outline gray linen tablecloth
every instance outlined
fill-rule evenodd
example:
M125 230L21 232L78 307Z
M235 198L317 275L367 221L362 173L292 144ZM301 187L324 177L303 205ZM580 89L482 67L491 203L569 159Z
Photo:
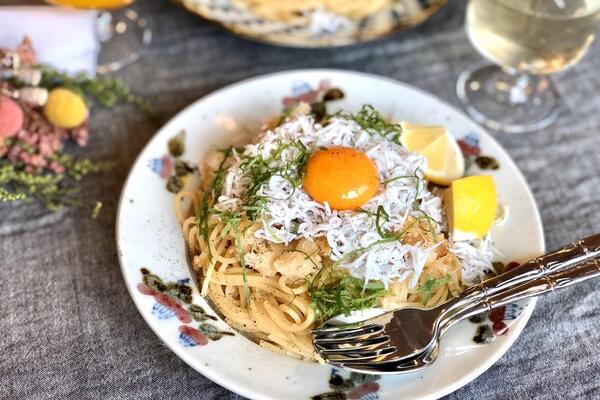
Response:
M155 40L142 60L117 75L152 102L159 113L154 121L127 105L110 111L95 109L91 120L92 138L87 150L94 158L114 158L120 165L112 172L91 177L83 185L84 198L103 201L104 208L98 220L91 220L88 214L73 208L52 214L35 205L0 205L0 399L236 399L240 397L216 385L186 365L161 343L142 320L127 292L119 269L114 233L117 201L124 179L136 155L158 128L186 105L216 89L248 77L294 68L323 67L351 69L387 76L417 86L458 106L453 86L460 69L479 58L464 34L464 2L454 1L423 26L375 43L332 50L285 49L246 41L188 14L165 0L139 1L137 7L152 18ZM529 181L541 212L549 250L578 238L600 232L600 40L579 65L553 78L563 98L564 112L557 124L540 132L519 136L495 135L513 157ZM600 398L600 358L597 351L600 340L600 281L593 281L541 298L526 329L509 351L491 368L474 381L446 398L451 399L507 399Z

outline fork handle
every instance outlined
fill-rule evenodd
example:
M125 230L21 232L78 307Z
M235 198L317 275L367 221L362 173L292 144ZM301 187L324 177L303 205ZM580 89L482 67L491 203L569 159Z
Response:
M600 277L600 258L586 260L580 265L534 279L528 282L512 287L507 288L500 292L490 296L485 296L482 301L472 306L463 309L445 321L446 323L441 326L442 332L457 322L464 319L525 298L535 297L582 282L591 278Z
M445 307L447 315L469 305L480 301L485 298L502 291L506 288L519 285L523 283L569 267L580 263L588 259L596 258L600 256L600 233L592 236L582 239L553 252L541 256L527 262L517 267L487 280L466 290L458 297L446 303Z

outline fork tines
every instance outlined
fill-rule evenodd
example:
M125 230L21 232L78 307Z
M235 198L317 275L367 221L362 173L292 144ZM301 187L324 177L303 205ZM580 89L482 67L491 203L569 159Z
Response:
M313 337L317 340L323 338L348 338L356 336L366 335L371 334L376 334L382 332L384 328L384 326L380 324L373 324L375 323L362 326L351 327L345 326L329 326L322 328L317 329L312 331Z
M374 361L382 359L396 351L396 348L390 344L390 337L384 333L384 325L376 324L367 324L367 325L348 328L349 327L329 327L318 329L313 332L313 343L320 355L328 361L334 363L361 363L367 361Z

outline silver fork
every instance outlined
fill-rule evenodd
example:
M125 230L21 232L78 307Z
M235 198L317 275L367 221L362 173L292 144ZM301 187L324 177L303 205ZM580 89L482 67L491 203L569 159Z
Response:
M589 259L580 264L558 272L535 279L517 286L506 288L502 291L484 299L470 307L465 307L461 312L450 317L442 327L432 346L420 354L409 359L398 360L384 356L380 358L365 361L357 360L351 360L340 362L328 362L338 367L348 369L352 371L368 374L402 374L424 369L435 361L439 353L439 336L455 323L471 316L526 298L540 296L556 289L563 288L596 277L600 277L600 259Z
M429 309L419 308L406 308L389 312L380 316L353 324L338 326L326 325L313 331L313 343L317 352L328 362L338 364L382 362L395 363L397 367L403 363L410 364L417 360L429 360L428 353L432 353L440 335L457 320L473 315L465 313L481 302L509 288L518 287L527 282L535 281L553 272L565 269L580 263L600 256L600 234L583 239L554 252L541 256L503 274L499 275L465 291L458 297L437 307Z

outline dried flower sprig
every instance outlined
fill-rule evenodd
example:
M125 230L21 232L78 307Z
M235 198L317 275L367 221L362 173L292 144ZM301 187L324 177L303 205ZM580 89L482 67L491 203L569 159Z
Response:
M109 77L91 78L84 74L71 75L56 70L49 66L37 64L35 51L30 40L27 36L15 50L0 49L0 104L0 108L6 121L0 134L0 202L23 201L27 202L38 201L52 211L71 205L87 207L78 196L79 189L75 183L91 173L97 173L111 168L115 164L111 162L94 162L85 158L76 158L64 152L65 142L70 141L83 148L87 143L89 134L88 121L90 105L96 104L106 108L111 108L120 103L132 104L150 114L152 108L143 98L132 93L120 80ZM96 201L91 208L92 218L97 217L103 204Z

